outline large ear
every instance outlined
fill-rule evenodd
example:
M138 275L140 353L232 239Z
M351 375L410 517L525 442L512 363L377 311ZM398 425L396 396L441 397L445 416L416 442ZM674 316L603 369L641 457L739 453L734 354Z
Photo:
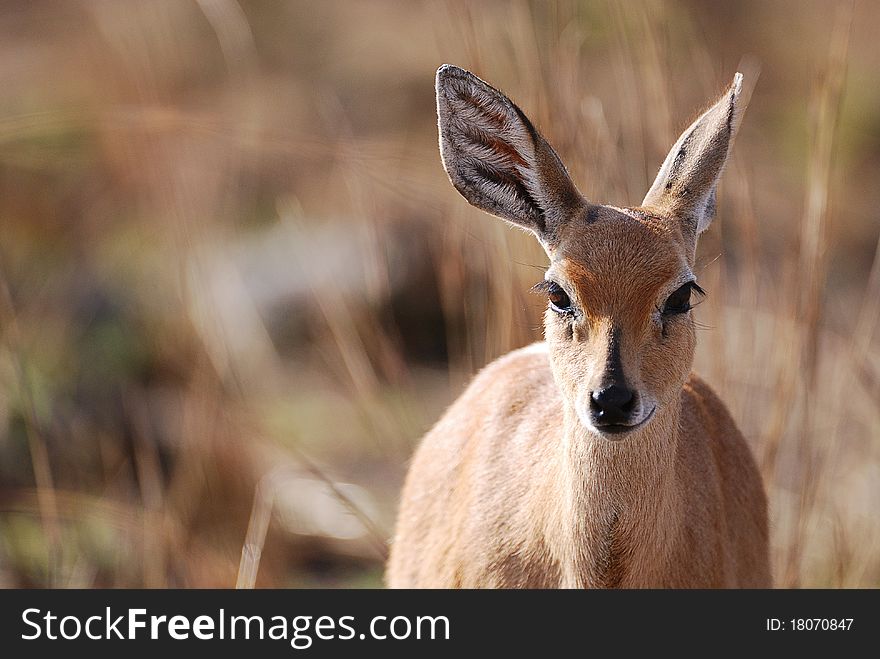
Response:
M642 203L645 207L653 207L675 216L688 225L696 236L708 227L715 213L716 187L738 127L743 108L739 104L743 78L741 73L736 73L732 84L716 103L698 118L680 137L667 156L653 184Z
M441 155L446 172L456 189L473 205L535 233L548 251L556 244L560 226L575 214L586 209L587 204L573 183L558 156L517 106L502 93L467 71L448 64L440 67L436 76L436 91Z

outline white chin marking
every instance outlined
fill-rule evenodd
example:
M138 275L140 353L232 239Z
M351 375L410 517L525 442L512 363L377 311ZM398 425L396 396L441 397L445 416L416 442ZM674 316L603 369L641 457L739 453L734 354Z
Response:
M589 408L577 403L575 407L576 412L581 422L590 432L599 433L599 432L592 423Z

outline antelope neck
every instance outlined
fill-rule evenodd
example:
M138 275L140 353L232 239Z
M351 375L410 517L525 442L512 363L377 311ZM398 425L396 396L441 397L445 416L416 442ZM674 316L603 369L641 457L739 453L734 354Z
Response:
M658 410L651 422L619 441L610 441L589 431L581 424L573 407L566 404L564 437L559 450L555 482L549 483L556 496L558 516L548 531L555 536L565 585L571 587L622 587L635 576L643 576L649 568L663 563L658 559L670 544L669 539L679 527L675 522L679 494L674 487L675 456L678 445L678 428L680 404L679 400Z

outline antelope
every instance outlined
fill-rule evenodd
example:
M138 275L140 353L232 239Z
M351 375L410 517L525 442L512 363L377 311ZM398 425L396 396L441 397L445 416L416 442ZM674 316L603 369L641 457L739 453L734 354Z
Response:
M535 235L550 259L541 288L549 300L544 316L544 341L512 352L485 367L420 443L406 478L386 575L390 588L687 588L770 587L767 504L760 474L748 446L723 402L691 369L696 345L691 300L703 293L694 274L696 241L714 217L717 184L741 118L742 75L737 73L727 91L683 132L669 153L640 206L623 208L589 202L577 189L555 151L511 99L466 70L445 64L435 74L441 159L452 185L473 205Z

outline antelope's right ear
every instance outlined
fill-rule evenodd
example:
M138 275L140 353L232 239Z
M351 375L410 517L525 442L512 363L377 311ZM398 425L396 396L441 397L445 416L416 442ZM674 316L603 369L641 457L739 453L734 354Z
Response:
M750 91L742 99L743 79L742 73L737 73L728 90L683 133L670 151L642 204L665 211L683 222L688 234L695 238L708 227L715 213L717 183L727 159L742 116L744 106Z
M561 225L588 205L573 183L558 156L517 106L502 93L467 71L448 64L440 67L436 76L436 91L441 155L445 169L453 185L472 205L533 232L548 251L555 246Z

